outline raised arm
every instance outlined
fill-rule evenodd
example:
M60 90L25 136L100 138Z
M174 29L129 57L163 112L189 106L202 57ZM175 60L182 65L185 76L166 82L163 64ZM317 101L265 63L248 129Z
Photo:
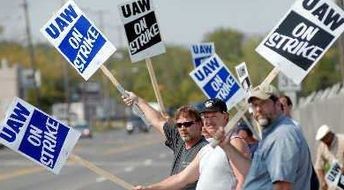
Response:
M152 107L143 99L139 97L132 92L126 92L128 93L128 97L122 96L123 102L128 106L132 106L135 102L141 110L142 110L145 115L147 119L155 129L157 129L160 133L164 135L163 125L167 122L167 119L163 117L160 113Z

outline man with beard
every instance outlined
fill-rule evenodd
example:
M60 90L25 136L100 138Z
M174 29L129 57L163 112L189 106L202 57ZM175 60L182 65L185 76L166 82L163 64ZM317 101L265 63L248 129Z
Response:
M226 152L228 157L238 168L242 173L247 174L243 189L248 190L268 190L301 189L306 190L310 189L310 180L312 172L311 158L309 149L305 139L301 131L296 128L294 122L289 118L284 116L280 108L280 101L278 100L277 91L272 85L266 86L259 86L253 89L249 95L248 102L252 107L254 118L262 128L262 139L259 143L258 147L251 161L241 156L229 143L229 137L225 137L223 127L218 131L215 136L218 140L222 141L220 145Z
M156 129L166 138L165 145L169 147L174 153L174 158L172 166L171 175L177 174L186 168L194 158L202 147L209 143L201 135L202 122L199 113L193 108L189 106L183 106L178 109L175 114L174 121L169 121L165 118L156 110L149 105L146 101L139 97L137 97L133 92L128 92L128 97L121 96L126 105L130 106L136 103L144 113L147 119L155 129ZM197 182L189 184L184 187L185 190L194 190Z

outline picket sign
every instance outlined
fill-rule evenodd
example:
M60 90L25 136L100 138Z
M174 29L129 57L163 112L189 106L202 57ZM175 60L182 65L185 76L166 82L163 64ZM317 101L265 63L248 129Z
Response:
M146 64L150 77L154 92L156 97L161 110L161 114L165 117L168 117L166 110L164 106L162 98L159 90L157 81L155 73L153 67L151 63L151 59L150 58L146 58L145 60Z
M133 63L138 61L145 60L155 95L163 116L168 117L166 113L165 109L160 93L157 82L155 73L151 63L151 57L165 53L166 50L161 37L160 30L155 13L154 5L152 0L131 0L122 3L118 5L121 20L122 20L128 44L128 49L130 58Z
M227 135L228 135L233 127L235 127L236 123L241 119L248 110L248 105L247 103L243 106L244 107L238 110L238 111L227 124L224 128L226 136ZM260 85L262 86L266 86L270 84L279 73L279 69L276 67L274 67L274 68L268 75ZM214 138L210 143L210 144L212 147L216 147L220 142L219 140Z
M101 176L105 177L106 178L125 189L130 190L134 188L134 186L120 178L114 175L109 172L98 167L94 164L93 163L82 158L74 154L73 153L70 157L70 159L84 166L85 167Z
M341 166L338 162L338 160L334 159L332 162L330 169L327 172L325 176L326 183L332 188L344 190L344 174L341 173Z
M53 173L58 174L64 165L67 159L78 140L80 136L80 132L68 126L62 122L49 115L30 104L19 98L15 97L7 109L5 118L0 124L0 143Z

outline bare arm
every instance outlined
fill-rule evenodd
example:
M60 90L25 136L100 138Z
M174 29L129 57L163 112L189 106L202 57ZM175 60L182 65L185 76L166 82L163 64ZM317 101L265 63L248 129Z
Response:
M240 152L244 157L249 158L250 154L249 152L247 143L242 140L243 139L237 138L235 138L230 140L230 144ZM231 160L230 163L233 169L234 174L237 180L236 190L241 190L243 186L245 179L246 174L244 173L240 170L238 168ZM229 156L228 159L230 160ZM228 157L228 154L227 155Z
M162 181L146 187L140 186L135 187L135 190L167 190L165 189L172 190L177 190L181 189L187 185L196 181L199 177L199 167L200 155L198 154L194 159L184 170L177 174L169 177L163 180Z
M273 184L273 189L276 190L292 190L292 186L291 183L283 181L278 181Z
M157 129L160 133L164 135L163 125L167 122L167 119L162 116L159 112L152 107L143 99L137 96L132 92L126 92L128 93L128 97L126 97L122 96L123 102L128 106L132 106L135 102L141 110L142 110L145 115L147 119L155 129Z
M327 184L325 180L325 173L323 169L316 169L316 172L318 176L320 188L322 190L327 190Z

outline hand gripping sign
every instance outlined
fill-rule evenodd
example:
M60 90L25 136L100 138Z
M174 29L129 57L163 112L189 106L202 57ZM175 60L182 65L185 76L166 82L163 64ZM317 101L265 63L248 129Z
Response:
M197 44L193 44L190 49L192 57L192 60L195 68L197 68L200 64L201 66L202 61L210 57L215 54L215 47L214 43L201 43Z
M344 14L343 10L330 0L297 0L286 15L272 31L268 35L257 48L256 51L260 54L272 64L280 69L282 73L291 79L298 85L316 64L324 54L342 33L344 29Z
M244 98L244 91L240 87L240 86L234 77L226 66L218 56L219 55L215 54L208 59L204 60L202 64L196 68L189 74L196 83L201 89L205 95L209 98L218 98L226 102L228 109L230 109Z
M41 32L54 46L68 61L78 72L87 81L107 59L114 53L116 49L99 30L84 14L77 6L74 1L69 1L41 28Z
M81 133L71 128L31 105L24 101L16 97L8 109L4 120L0 126L0 142L11 149L17 152L50 171L56 174L58 174L63 166L80 136Z

